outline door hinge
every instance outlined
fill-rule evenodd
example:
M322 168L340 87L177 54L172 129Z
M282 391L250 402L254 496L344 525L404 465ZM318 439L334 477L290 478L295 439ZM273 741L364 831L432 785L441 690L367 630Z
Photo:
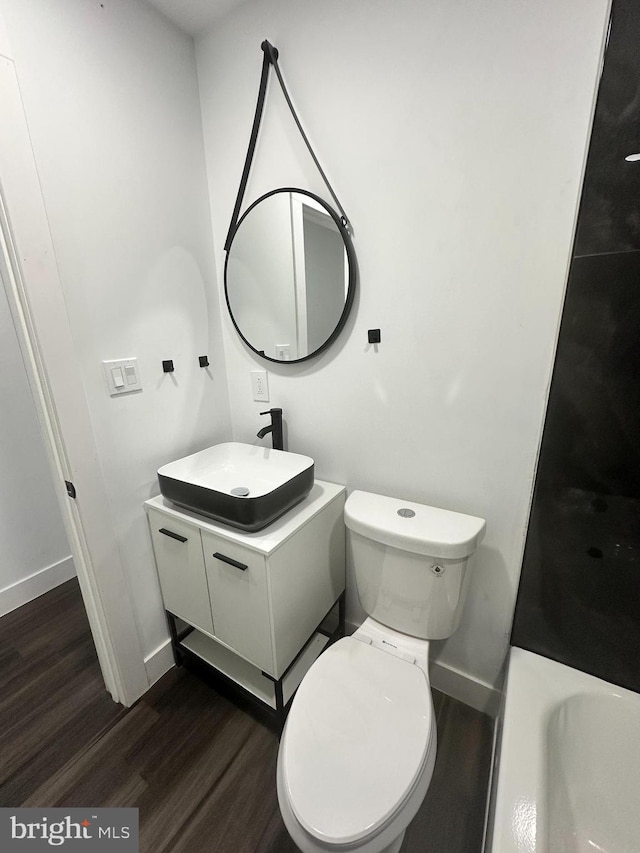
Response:
M75 499L76 497L76 490L74 485L72 482L65 480L66 489L67 493L71 498Z

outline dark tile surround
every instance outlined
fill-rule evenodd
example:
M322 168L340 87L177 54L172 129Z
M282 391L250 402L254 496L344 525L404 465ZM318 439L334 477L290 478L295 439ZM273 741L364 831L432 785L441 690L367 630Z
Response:
M640 8L638 0L614 0L613 22L597 104L576 241L563 314L512 635L512 643L640 692L640 387L640 164L623 160L627 153L640 152Z

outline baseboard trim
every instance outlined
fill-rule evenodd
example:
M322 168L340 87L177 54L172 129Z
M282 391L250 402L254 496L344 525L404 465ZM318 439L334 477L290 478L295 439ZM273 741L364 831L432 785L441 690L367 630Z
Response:
M447 664L442 663L436 660L430 663L430 679L432 687L494 718L496 717L499 711L501 698L501 692L492 686Z
M170 639L166 639L160 646L144 659L144 663L150 687L164 675L175 663Z
M0 590L0 617L5 615L35 599L76 576L76 572L72 557L68 556L59 561L32 574Z

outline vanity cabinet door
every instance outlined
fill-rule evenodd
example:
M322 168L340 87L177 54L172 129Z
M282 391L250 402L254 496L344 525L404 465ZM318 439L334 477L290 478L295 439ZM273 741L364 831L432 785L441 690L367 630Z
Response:
M149 522L165 609L211 635L214 631L205 570L200 532L198 527L149 509Z
M207 532L202 531L202 540L216 637L251 663L268 673L273 673L273 659L268 600L265 558L260 554Z

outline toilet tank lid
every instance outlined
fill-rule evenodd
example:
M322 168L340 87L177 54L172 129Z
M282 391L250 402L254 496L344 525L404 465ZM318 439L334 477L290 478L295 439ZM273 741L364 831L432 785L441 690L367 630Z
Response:
M444 559L462 559L474 553L484 536L486 521L481 518L430 506L362 491L356 490L349 495L345 505L345 523L350 530L380 543L418 554Z

